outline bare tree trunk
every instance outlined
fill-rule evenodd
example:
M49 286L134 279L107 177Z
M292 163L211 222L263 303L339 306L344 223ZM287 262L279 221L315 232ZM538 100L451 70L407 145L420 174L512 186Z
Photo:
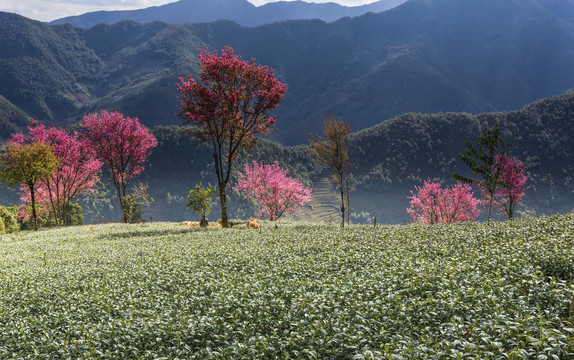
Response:
M125 191L125 186L123 189L123 195L122 192L122 186L114 179L115 184L117 189L118 195L123 216L123 223L128 223L128 220L124 203Z
M207 228L209 223L208 224L208 220L205 215L202 215L202 218L200 222L200 227L203 228Z
M34 186L33 185L29 185L30 193L31 193L32 211L34 227L35 231L39 230L38 229L37 220L37 216L36 207Z
M347 164L347 175L345 180L346 182L347 202L347 224L349 227L350 223L350 167L351 169L350 161L348 161Z
M67 216L69 212L70 205L70 201L68 199L62 206L60 212L60 225L62 226L66 226L67 224Z
M494 195L494 193L492 193L490 199L489 203L488 216L487 223L490 223L491 217L491 213L493 205Z
M347 224L349 227L350 223L350 192L348 186L347 188Z
M341 210L342 218L341 227L344 228L345 220L345 208L344 193L342 185L341 188L340 192L341 198Z
M227 228L229 227L227 211L226 196L226 188L225 184L221 181L218 182L219 188L219 192L221 208L221 224L222 228Z

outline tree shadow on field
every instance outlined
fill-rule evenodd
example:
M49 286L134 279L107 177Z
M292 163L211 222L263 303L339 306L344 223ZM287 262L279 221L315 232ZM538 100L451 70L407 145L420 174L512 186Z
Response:
M137 238L141 238L163 236L175 235L194 232L205 232L206 230L201 228L187 227L170 227L168 228L148 229L128 230L120 232L116 232L112 234L106 234L96 235L93 239L102 239L109 238L118 239Z

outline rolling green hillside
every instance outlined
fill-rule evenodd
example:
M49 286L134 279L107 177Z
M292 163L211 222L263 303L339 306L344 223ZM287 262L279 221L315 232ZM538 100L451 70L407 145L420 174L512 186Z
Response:
M424 226L351 226L342 230L337 226L296 223L264 224L259 232L239 226L228 229L206 229L184 227L174 223L93 225L5 235L0 243L0 329L0 358L125 359L247 359L284 359L307 358L330 359L445 359L449 358L570 359L574 354L574 339L569 305L574 294L574 214L560 216L522 219L509 222Z

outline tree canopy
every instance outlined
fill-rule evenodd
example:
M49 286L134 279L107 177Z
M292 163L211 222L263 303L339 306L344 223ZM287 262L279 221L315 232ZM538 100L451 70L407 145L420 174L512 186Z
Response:
M272 69L256 63L254 59L243 61L240 56L236 55L231 47L226 46L219 57L216 52L200 51L199 60L201 69L198 82L190 76L185 79L180 76L178 87L180 94L180 115L184 121L183 125L194 127L187 133L203 142L208 142L212 147L218 184L222 226L228 227L226 188L231 175L232 163L242 150L251 148L257 141L256 134L268 134L272 129L276 119L269 116L270 111L278 106L288 87L276 78Z
M38 182L50 176L60 164L50 145L43 142L32 142L30 143L9 143L5 146L4 151L0 157L0 180L11 186L21 183L26 185L29 189L35 230L37 230L36 198L35 193Z

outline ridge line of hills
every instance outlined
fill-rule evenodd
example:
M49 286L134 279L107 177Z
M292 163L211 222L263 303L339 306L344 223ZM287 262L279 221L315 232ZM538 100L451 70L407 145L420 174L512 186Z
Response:
M290 87L275 115L284 122L278 124L272 139L285 144L304 143L307 132L317 132L322 126L321 116L332 113L345 119L359 130L404 113L466 112L475 113L514 110L537 99L560 94L574 86L574 0L551 2L540 0L411 0L391 10L327 23L317 20L286 21L248 29L228 21L197 24L174 25L158 22L143 24L125 21L111 25L102 24L89 29L76 28L70 25L48 25L8 13L0 14L0 137L26 124L29 116L56 124L77 122L83 114L100 108L117 110L140 118L147 126L177 124L177 73L196 75L198 69L196 48L221 49L226 45L232 46L237 53L273 68L278 77Z
M510 152L524 163L528 178L526 195L518 208L518 213L539 215L574 211L574 89L561 95L538 100L516 111L473 114L463 113L403 114L366 129L353 132L349 139L353 179L351 206L355 222L372 222L373 216L383 223L404 223L409 221L406 211L411 190L428 179L437 179L447 184L453 183L451 172L472 176L458 156L466 146L465 141L473 143L478 140L483 127L500 123L502 136L510 143ZM153 196L166 211L157 213L154 217L172 219L185 214L185 189L197 183L216 183L210 149L185 136L178 127L161 126L153 130L160 143L150 158L150 165L143 175L142 181L147 181L156 192ZM262 137L249 154L244 154L235 162L238 171L245 162L253 160L269 164L276 160L289 171L289 176L299 177L308 187L324 178L326 170L313 159L305 145L284 146ZM232 216L239 219L251 216L256 212L251 204L241 199L240 195L230 191ZM170 154L181 154L176 159Z
M279 1L256 6L245 0L180 0L168 4L135 10L113 11L99 11L53 20L50 24L64 24L68 23L76 27L89 28L102 23L111 24L126 20L130 20L142 23L157 21L176 24L211 22L219 20L229 20L246 27L253 27L288 20L319 19L327 22L331 22L344 17L358 16L370 12L381 12L393 8L407 0L381 0L370 4L357 6L346 6L335 3L314 3L302 1Z
M311 183L320 170L301 146L280 147L306 143L308 134L322 131L322 115L332 114L349 122L357 132L352 137L357 210L373 214L388 208L377 218L395 222L404 221L405 200L413 186L428 178L447 178L460 164L456 156L464 147L464 140L474 141L483 125L501 121L508 134L519 133L513 152L525 163L533 181L525 204L538 212L571 211L574 198L573 93L566 90L574 88L574 0L545 1L533 0L411 0L391 10L328 23L318 20L292 20L247 29L231 21L178 25L156 22L142 24L129 21L83 29L69 25L49 25L9 13L0 13L0 138L24 128L30 115L47 125L75 125L85 113L101 109L116 110L138 118L158 135L161 144L141 181L148 180L165 209L177 209L186 189L199 181L207 183L212 175L209 152L177 132L177 73L197 75L197 48L220 49L230 44L237 53L273 68L281 81L289 84L287 95L275 114L278 120L272 135L254 151L253 157L265 162L273 155L293 173ZM8 200L14 193L2 191ZM181 158L168 158L173 154L182 154Z

